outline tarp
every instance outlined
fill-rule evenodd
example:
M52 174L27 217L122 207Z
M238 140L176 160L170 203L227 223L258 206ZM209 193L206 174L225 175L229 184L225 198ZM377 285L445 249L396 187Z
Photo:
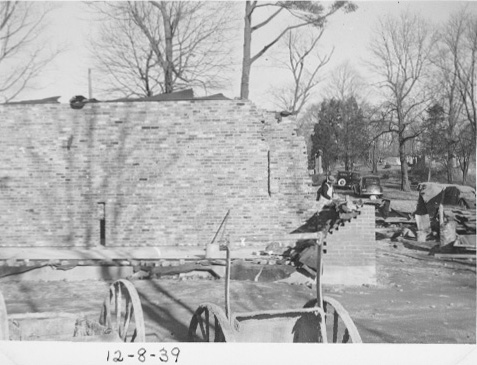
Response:
M425 203L430 202L428 201L440 194L444 189L445 193L444 200L443 204L457 204L459 197L463 196L474 197L475 199L475 189L469 186L465 186L452 184L446 184L434 183L430 182L428 183L423 183L419 184L418 188L420 195L423 199Z
M451 184L429 183L422 183L418 185L419 195L416 211L416 214L421 215L429 214L430 218L434 216L440 204L447 205L457 205L460 198L465 197L475 200L475 190L471 187Z

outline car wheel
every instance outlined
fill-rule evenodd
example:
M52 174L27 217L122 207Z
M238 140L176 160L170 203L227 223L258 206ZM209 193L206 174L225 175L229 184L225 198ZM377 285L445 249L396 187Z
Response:
M343 187L346 185L346 180L344 178L340 178L338 181L338 186Z

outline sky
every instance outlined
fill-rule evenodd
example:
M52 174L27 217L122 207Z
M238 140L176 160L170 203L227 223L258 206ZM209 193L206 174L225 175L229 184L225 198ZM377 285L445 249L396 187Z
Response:
M93 82L93 97L95 72L94 63L87 50L88 38L93 36L97 25L82 2L62 1L50 16L49 29L49 37L51 44L67 44L68 49L58 57L54 61L32 88L19 95L16 100L36 99L61 95L60 102L67 102L74 95L88 96L88 69L91 69ZM456 1L394 1L389 0L373 2L355 1L358 6L357 11L347 14L337 13L330 19L319 46L322 51L334 50L332 57L324 70L324 77L341 63L347 60L366 78L370 78L372 74L364 62L369 58L368 47L374 29L378 21L387 14L396 14L405 9L418 13L432 22L445 22L448 16L466 2ZM252 67L250 99L260 107L267 109L275 109L274 105L271 101L270 90L283 84L290 76L285 69L277 68L273 60L274 53L270 52ZM240 91L240 62L242 55L242 36L239 35L235 46L237 63L231 76L230 87L219 91L229 98L239 97ZM264 45L266 40L274 35L279 24L262 29L253 42L256 49ZM324 91L325 81L316 88L316 98L320 98ZM468 2L470 11L477 12L477 2ZM238 10L243 11L240 4Z

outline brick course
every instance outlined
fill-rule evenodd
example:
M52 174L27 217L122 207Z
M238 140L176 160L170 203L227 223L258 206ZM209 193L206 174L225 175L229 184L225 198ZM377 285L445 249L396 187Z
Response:
M306 147L303 138L296 135L295 124L292 119L276 120L274 114L258 110L251 102L225 101L197 101L108 103L88 104L79 111L62 104L42 105L0 105L0 144L2 151L0 170L0 246L95 246L100 244L100 220L103 202L106 210L106 246L165 245L192 246L205 244L211 240L227 211L232 210L224 232L233 242L245 234L275 235L291 231L312 215L314 196L307 173Z
M360 208L361 214L355 219L353 219L337 230L333 230L326 237L326 249L327 253L323 256L325 265L336 266L375 266L376 260L375 225L375 219L374 206L365 205Z

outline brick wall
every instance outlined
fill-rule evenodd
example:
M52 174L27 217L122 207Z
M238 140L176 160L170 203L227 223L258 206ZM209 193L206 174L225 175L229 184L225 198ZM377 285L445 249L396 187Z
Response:
M228 209L231 213L225 231L231 240L240 240L240 235L249 234L274 235L291 231L312 215L315 189L308 185L306 148L303 138L297 136L293 119L287 118L278 123L274 115L257 109L251 102L231 101L190 101L87 104L82 110L74 110L64 104L0 106L0 144L2 153L0 159L0 246L95 246L100 244L100 221L104 206L106 246L163 245L204 245L212 239Z
M338 230L334 229L325 237L326 247L325 245L326 253L323 258L324 268L324 282L332 284L376 284L376 252L375 229L375 210L374 206L365 205L360 208L361 213L357 218L350 221L339 227Z
M375 264L375 211L374 206L366 205L360 208L361 213L357 218L347 222L344 226L340 226L338 230L334 229L325 237L327 254L323 257L327 264L339 266L363 266Z

